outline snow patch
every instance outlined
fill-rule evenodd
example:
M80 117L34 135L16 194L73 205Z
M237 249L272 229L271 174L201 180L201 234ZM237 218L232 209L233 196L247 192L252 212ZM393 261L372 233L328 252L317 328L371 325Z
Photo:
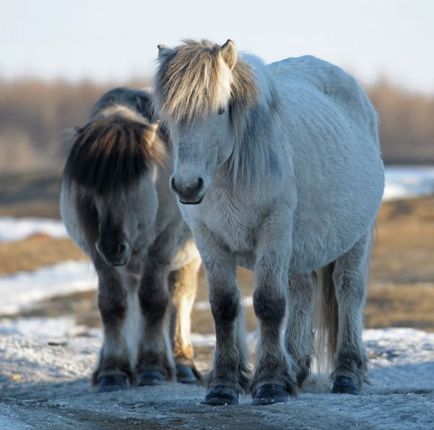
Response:
M392 166L394 167L386 167L385 184L385 191L383 197L385 201L397 199L431 195L434 195L434 167L425 167L427 166L416 167Z
M86 262L67 261L58 264L42 268L32 272L17 272L17 273L0 277L0 314L4 315L16 313L21 310L29 307L39 301L56 296L68 295L73 293L91 290L96 288L97 282L96 274L92 265L90 262Z
M36 317L15 319L7 318L0 318L0 335L16 335L41 339L45 339L54 341L58 340L60 342L68 338L74 337L81 334L86 330L86 334L90 330L84 326L80 326L76 324L74 317L70 316L61 316L63 317L51 318Z
M24 218L4 217L0 217L0 241L14 241L24 239L34 234L40 233L48 235L55 238L62 238L68 236L64 224L59 220L39 218Z

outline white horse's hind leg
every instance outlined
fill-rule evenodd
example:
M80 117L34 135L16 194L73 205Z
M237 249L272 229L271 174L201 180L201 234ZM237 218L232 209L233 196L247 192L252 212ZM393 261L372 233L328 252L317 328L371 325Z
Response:
M289 283L289 294L287 324L285 334L285 345L288 352L294 359L297 366L297 382L300 387L310 373L311 356L313 340L312 321L312 313L314 302L314 287L316 277L314 273L291 276Z
M360 392L363 382L366 378L367 368L367 359L362 340L363 320L363 310L366 296L371 237L371 231L360 239L352 249L336 260L333 273L333 278L338 306L338 330L337 345L335 357L335 366L333 374L333 392L340 393L350 393L355 394Z

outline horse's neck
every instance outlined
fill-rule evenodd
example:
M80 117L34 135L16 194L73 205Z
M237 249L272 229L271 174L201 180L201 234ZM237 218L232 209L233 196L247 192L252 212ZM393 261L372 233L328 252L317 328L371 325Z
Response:
M234 151L230 159L219 168L216 177L216 185L221 188L228 188L241 197L255 193L272 193L276 181L290 170L291 163L291 149L289 145L285 145L285 131L279 110L279 101L275 93L267 87L267 93L259 105L254 107L247 112L242 132L236 138Z
M176 217L180 216L179 210L177 206L176 195L169 187L169 179L173 169L173 157L171 151L168 151L166 159L162 165L156 166L155 179L155 188L158 199L158 209L156 221L157 228L160 228L172 220Z

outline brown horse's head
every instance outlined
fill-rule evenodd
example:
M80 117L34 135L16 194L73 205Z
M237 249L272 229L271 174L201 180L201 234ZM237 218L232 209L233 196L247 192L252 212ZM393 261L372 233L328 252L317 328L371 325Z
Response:
M107 264L117 266L126 264L129 260L138 238L142 236L154 221L158 205L157 193L155 188L156 168L163 161L165 153L164 146L157 133L157 124L149 122L145 117L122 105L106 108L93 120L84 127L79 129L66 164L64 177L69 185L75 191L77 212L81 228L84 232L90 249L95 250Z

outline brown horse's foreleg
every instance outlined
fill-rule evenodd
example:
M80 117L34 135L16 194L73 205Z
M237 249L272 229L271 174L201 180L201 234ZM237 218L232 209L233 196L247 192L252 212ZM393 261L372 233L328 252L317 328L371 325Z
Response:
M174 374L174 367L169 335L169 305L168 277L169 271L167 265L162 265L154 261L146 263L143 278L139 290L139 299L141 311L144 319L144 326L145 330L139 351L137 366L138 381L139 385L153 385L162 383L169 379L172 379Z
M120 389L127 388L128 384L133 382L134 376L131 365L129 351L122 332L125 319L127 315L127 293L122 284L121 278L114 268L107 266L97 268L99 278L98 301L103 327L104 338L97 367L93 374L92 382L97 387L98 391L110 391Z
M191 313L196 295L197 285L197 278L198 272L201 262L200 258L199 257L177 270L171 272L169 276L169 288L172 300L171 319L171 334L174 358L175 360L177 381L185 383L193 383L200 379L200 375L194 366L193 357L193 348L191 340Z

